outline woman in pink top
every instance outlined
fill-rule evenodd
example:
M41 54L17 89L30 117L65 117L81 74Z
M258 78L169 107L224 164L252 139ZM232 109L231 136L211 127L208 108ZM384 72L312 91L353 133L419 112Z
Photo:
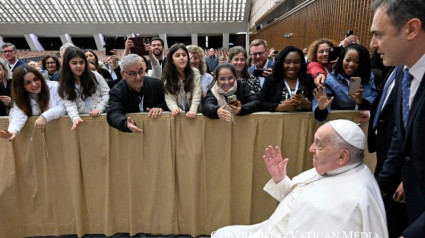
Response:
M328 62L329 49L335 45L333 41L325 38L317 40L312 43L309 48L308 58L310 63L308 65L307 72L313 76L315 84L318 86L321 85L323 86L327 73L331 71L331 66Z

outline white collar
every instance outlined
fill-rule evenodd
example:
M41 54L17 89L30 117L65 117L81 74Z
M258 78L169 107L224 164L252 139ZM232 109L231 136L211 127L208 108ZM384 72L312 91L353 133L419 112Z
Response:
M425 53L409 70L409 72L414 78L419 80L420 81L421 81L425 73ZM406 69L406 66L405 67Z
M362 161L355 163L346 165L338 168L334 170L330 171L327 172L325 176L335 176L344 173L353 169L363 164L363 161Z

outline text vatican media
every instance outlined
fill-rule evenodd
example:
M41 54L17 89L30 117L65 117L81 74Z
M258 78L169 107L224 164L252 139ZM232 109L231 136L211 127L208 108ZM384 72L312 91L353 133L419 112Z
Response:
M347 232L305 232L293 231L295 232L283 233L280 234L275 232L257 232L253 233L249 232L232 232L220 233L219 238L226 238L235 237L242 238L246 237L267 238L280 238L284 237L289 238L381 238L376 233L372 232L353 232L355 231ZM214 232L210 235L212 235L216 232Z

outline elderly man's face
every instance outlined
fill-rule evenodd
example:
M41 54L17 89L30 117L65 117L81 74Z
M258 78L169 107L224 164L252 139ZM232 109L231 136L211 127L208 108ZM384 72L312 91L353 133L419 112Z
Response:
M325 124L319 128L316 132L314 137L314 141L309 150L313 155L313 164L317 171L320 175L324 175L328 172L336 169L340 166L336 163L341 154L342 149L338 148L338 147L335 143L332 138L336 133L330 124Z
M212 47L210 50L209 48L209 56L215 56L215 51Z
M137 63L125 66L125 68L121 73L122 76L127 83L129 87L133 89L134 91L139 92L143 85L144 79L145 70L144 66L142 62L137 62Z

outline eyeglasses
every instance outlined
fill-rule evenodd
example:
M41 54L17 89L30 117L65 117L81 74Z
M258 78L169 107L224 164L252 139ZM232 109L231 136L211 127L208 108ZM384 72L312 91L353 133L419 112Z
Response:
M251 56L254 57L263 55L265 52L264 50L263 52L251 53Z
M5 54L15 52L12 50L6 50L2 52Z
M54 62L46 62L46 65L55 64L57 63L53 61Z
M128 72L124 71L131 79L132 77L132 79L137 77L137 75L141 75L139 76L143 77L145 73L145 71L142 67L138 72L133 72L135 71Z

